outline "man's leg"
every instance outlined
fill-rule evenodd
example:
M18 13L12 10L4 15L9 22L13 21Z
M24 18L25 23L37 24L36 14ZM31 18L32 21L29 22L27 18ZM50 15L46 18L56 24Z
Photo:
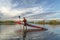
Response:
M27 26L23 26L23 40L25 40L27 32Z

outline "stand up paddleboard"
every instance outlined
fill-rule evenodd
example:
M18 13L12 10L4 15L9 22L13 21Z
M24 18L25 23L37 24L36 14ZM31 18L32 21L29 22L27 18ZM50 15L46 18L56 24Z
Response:
M29 27L38 28L36 29L27 29L27 32L31 32L40 31L44 31L48 30L48 29L38 26L26 23L28 24L25 24ZM20 22L16 22L17 24L22 25L24 24ZM18 30L18 32L20 31L22 30Z

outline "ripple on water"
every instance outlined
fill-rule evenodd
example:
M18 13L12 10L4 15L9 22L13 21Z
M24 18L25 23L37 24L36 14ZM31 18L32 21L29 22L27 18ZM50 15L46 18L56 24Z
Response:
M54 33L50 31L43 31L39 32L29 32L27 33L26 40L60 40L60 35ZM11 27L7 28L5 28L7 29L3 31L3 34L5 35L0 35L0 40L19 40L23 38L21 38L14 33L15 29L19 29L20 25L19 27L15 26L17 27L13 26L10 28ZM5 39L1 39L1 36L5 36ZM49 26L49 28L50 28L50 27ZM5 31L5 32L4 33L4 31ZM7 35L9 36L6 36ZM6 39L6 37L7 37L7 38ZM15 37L15 38L14 39L14 37Z
M60 40L60 35L59 37L56 33L55 35L53 32L42 31L44 32L28 32L26 38L26 40ZM6 40L20 40L20 38L11 38L9 39L3 39Z

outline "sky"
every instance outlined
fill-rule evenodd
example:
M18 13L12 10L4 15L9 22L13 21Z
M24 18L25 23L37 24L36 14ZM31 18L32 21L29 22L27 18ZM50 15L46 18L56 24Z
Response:
M17 16L21 16L21 18L24 17L31 19L56 19L54 18L60 19L60 0L0 0L0 19L3 19L1 20L6 19L15 19L19 17Z

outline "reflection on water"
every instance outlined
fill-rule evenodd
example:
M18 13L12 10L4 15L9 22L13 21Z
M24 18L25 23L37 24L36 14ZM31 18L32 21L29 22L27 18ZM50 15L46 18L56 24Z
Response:
M60 40L60 25L39 25L39 26L49 29L46 31L35 32L31 32L27 33L26 40ZM22 24L21 27L20 26L20 25L0 25L0 40L19 40L23 38L21 36L23 35L17 35L19 34L15 33L15 31L20 29L20 28L22 28L23 25ZM29 28L30 28L30 27L29 26Z

